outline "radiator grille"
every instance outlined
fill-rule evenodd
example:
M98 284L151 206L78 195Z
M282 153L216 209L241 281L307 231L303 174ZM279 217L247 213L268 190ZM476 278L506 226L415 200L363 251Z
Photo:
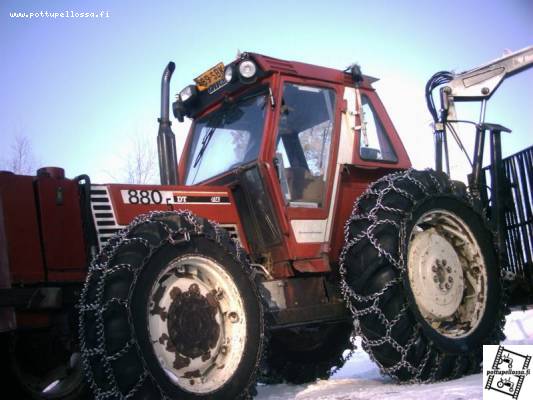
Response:
M102 246L106 244L108 240L125 226L118 225L116 221L116 217L111 203L109 193L106 186L91 185L91 210L95 225L99 247L102 248Z

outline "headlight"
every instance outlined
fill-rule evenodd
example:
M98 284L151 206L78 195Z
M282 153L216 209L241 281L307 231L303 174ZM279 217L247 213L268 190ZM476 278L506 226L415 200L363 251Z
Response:
M197 95L197 90L195 86L194 85L190 85L182 89L182 90L179 94L181 101L185 103L186 102L192 98Z
M226 81L226 82L231 83L235 76L234 72L234 68L233 65L230 65L225 68L224 77Z
M241 76L245 79L249 79L253 78L257 71L257 69L256 65L253 61L249 60L244 60L246 61L242 61L239 65L239 72Z

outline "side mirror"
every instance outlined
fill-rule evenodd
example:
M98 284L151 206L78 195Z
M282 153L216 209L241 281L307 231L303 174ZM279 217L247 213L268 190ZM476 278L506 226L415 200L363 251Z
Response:
M380 160L382 159L381 155L381 151L378 149L370 147L361 147L360 150L360 155L362 159L369 160Z

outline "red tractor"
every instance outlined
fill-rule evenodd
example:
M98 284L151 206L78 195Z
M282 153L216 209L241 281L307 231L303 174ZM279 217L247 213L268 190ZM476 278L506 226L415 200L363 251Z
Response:
M38 399L77 399L90 393L98 399L228 399L252 397L257 381L302 383L326 377L344 362L343 351L352 348L353 327L381 371L400 381L425 382L453 378L480 370L482 344L499 343L508 305L531 304L532 285L531 148L502 161L500 138L503 127L484 123L484 112L476 128L476 143L469 185L450 180L445 172L448 133L460 141L455 129L454 103L462 100L486 102L502 79L533 64L531 47L464 74L438 73L427 84L428 105L435 120L436 170L414 171L401 141L372 84L376 79L362 74L357 65L341 71L244 52L228 65L217 64L180 92L172 107L178 122L190 117L193 121L179 164L169 117L169 84L175 65L169 62L162 79L162 101L158 143L161 185L92 184L86 175L67 180L60 168L43 168L33 177L0 172L0 328L2 332L3 376L14 389ZM485 133L491 136L491 166L482 168ZM431 92L441 86L438 113ZM503 283L515 284L508 294Z

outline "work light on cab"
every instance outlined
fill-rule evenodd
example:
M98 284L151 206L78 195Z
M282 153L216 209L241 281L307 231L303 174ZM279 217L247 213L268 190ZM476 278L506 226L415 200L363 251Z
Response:
M185 103L197 96L197 90L195 85L190 85L181 90L180 94L179 92L179 97L182 102Z
M245 60L240 63L238 68L240 74L243 79L244 80L248 82L249 81L253 80L256 74L257 70L256 64L253 61L249 60Z
M235 79L236 75L234 69L235 71L235 67L232 65L228 65L225 69L224 74L224 78L226 82L231 83Z

